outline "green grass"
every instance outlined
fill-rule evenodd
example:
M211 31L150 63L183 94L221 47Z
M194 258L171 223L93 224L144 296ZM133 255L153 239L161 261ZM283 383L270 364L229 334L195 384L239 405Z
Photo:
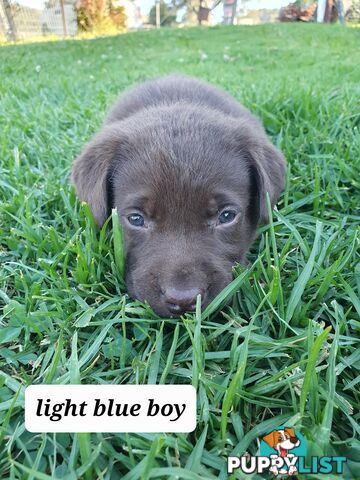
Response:
M308 439L310 455L346 455L348 460L344 479L360 479L359 407L360 399L359 299L360 147L360 30L311 25L275 25L269 26L153 31L87 41L72 41L2 47L0 51L0 261L0 305L2 309L0 336L0 479L225 479L225 458L230 454L257 453L257 438L273 427L286 423L300 429ZM283 150L290 164L287 187L269 226L263 227L249 257L253 265L248 271L236 266L234 282L223 292L223 297L235 293L231 306L224 307L220 297L204 311L179 320L158 319L147 307L124 296L119 232L96 231L87 207L79 204L67 178L72 160L100 124L107 109L123 89L139 80L176 71L192 74L224 87L261 118L274 142ZM24 427L24 388L31 383L192 383L198 389L198 427L192 434L29 434ZM261 478L236 474L231 478ZM308 474L307 479L326 477Z

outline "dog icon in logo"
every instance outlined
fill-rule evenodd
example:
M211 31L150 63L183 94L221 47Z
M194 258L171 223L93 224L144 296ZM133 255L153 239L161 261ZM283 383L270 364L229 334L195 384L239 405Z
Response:
M295 465L290 465L286 471L283 467L280 471L276 465L276 460L281 459L285 460L285 457L290 460L296 456L289 452L300 445L300 441L295 432L294 428L283 427L284 429L273 430L261 439L271 448L276 450L277 454L271 454L269 458L273 459L272 466L269 470L276 476L279 474L293 475L297 473L297 469ZM278 464L285 464L281 460Z

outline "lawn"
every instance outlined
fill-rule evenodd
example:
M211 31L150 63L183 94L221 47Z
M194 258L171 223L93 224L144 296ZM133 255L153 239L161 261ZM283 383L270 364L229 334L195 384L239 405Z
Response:
M0 54L0 304L2 312L0 335L0 479L206 479L226 479L226 456L258 453L259 437L278 425L293 425L308 438L308 455L344 455L349 459L343 476L308 475L297 478L360 479L359 407L360 401L360 300L359 228L360 182L360 30L329 26L291 24L253 27L219 27L153 31L92 40L69 41L1 47ZM149 308L126 297L120 273L118 237L108 230L97 231L86 207L78 203L68 178L71 161L101 123L107 109L123 89L143 79L176 71L192 74L222 86L261 118L274 143L282 149L289 163L287 187L269 226L262 227L249 256L251 268L234 268L233 301L225 308L221 298L206 311L177 320L158 319ZM24 427L24 388L32 383L85 383L191 383L198 389L198 428L190 434L30 434ZM265 478L237 473L232 478Z

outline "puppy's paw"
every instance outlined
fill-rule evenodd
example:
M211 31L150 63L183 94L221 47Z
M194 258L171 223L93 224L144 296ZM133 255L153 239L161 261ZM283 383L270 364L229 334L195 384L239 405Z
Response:
M270 467L269 471L273 473L274 476L278 476L279 472L277 467L275 466L271 467Z
M294 466L290 466L288 472L289 475L291 476L295 474L297 474L297 468Z

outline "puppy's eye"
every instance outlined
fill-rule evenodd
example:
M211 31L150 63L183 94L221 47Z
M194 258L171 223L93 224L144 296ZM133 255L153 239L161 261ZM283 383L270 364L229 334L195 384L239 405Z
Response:
M218 220L218 222L221 224L230 223L234 220L236 216L236 212L231 210L225 210L219 215Z
M144 218L142 215L138 214L132 214L127 217L127 218L130 224L136 227L143 227L145 222L144 223Z

